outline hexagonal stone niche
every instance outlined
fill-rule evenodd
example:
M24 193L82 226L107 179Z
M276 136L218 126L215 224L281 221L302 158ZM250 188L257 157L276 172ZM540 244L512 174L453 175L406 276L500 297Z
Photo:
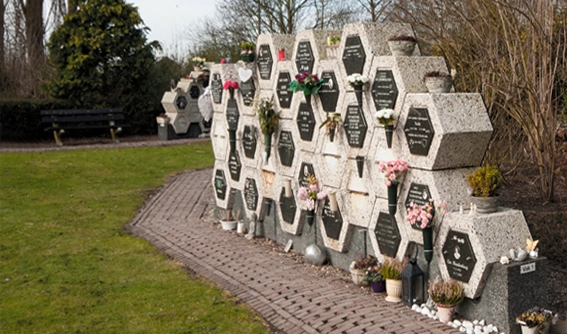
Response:
M226 114L226 118L228 126L228 128L232 130L236 130L238 127L238 123L240 115L240 114L236 100L232 99L229 99L227 105Z
M234 181L239 182L241 174L242 166L239 154L237 150L233 151L235 152L230 152L229 156L229 160L228 164L231 178Z
M198 85L196 84L192 84L189 88L188 93L191 99L196 100L198 99L201 94L201 91Z
M318 93L324 112L332 112L336 111L337 107L337 103L339 98L340 88L334 71L323 71L320 77L324 80L321 88Z
M211 91L213 99L214 104L222 104L223 84L219 73L214 73L212 74L211 83Z
M395 107L398 96L398 90L397 86L392 70L377 70L372 85L371 90L371 94L376 110L387 109L394 109Z
M183 134L187 133L188 130L190 125L190 121L187 112L179 112L170 116L171 120L170 122L172 125L175 132L175 133L179 134Z
M298 183L300 187L308 187L309 184L307 176L310 175L317 177L315 174L315 171L312 163L301 162L300 168L297 174L295 175L298 175Z
M344 122L344 126L349 146L358 148L362 148L366 137L366 133L368 129L367 123L364 114L358 105L350 104L347 109L347 111Z
M435 134L427 108L410 108L404 126L404 132L409 149L411 154L424 156L428 155L432 140Z
M304 206L304 201L298 201L296 197L298 186L296 182L288 177L280 175L276 175L274 197L279 201L277 208L280 219L279 219L282 230L287 233L294 235L299 235L302 233L304 221L306 219L301 219L301 213L300 206ZM287 197L285 193L285 183L290 180L291 186L291 196Z
M295 57L295 61L297 72L301 73L306 72L313 72L313 66L315 61L314 59L313 52L310 41L300 41L297 46L296 56Z
M256 180L253 178L247 177L245 181L244 193L244 197L247 209L251 211L256 211L258 203L259 195L258 188L256 184Z
M342 59L347 75L355 73L363 73L364 66L366 59L366 53L362 44L360 36L347 36L345 44Z
M341 252L346 251L351 239L353 229L351 225L344 221L341 213L340 204L339 206L339 210L335 212L331 211L329 201L330 200L326 199L322 209L320 228L322 229L321 233L325 246L336 251ZM339 203L339 198L336 199Z
M300 135L300 138L304 141L312 141L315 128L316 122L312 107L310 103L301 103L298 110L297 119L297 124Z
M255 76L258 80L258 89L265 90L273 90L275 81L273 76L277 75L276 68L283 63L289 64L289 71L295 73L294 65L290 60L294 53L295 35L265 34L259 34L256 44L258 45L257 51L258 55L255 68L256 72ZM278 61L278 51L282 49L285 55L283 61Z
M260 77L261 79L266 80L270 80L271 78L273 64L273 60L269 44L261 44L258 49L258 55L256 63Z
M291 105L292 98L294 93L289 91L289 86L292 80L289 72L280 72L277 81L277 87L276 92L280 108L289 109Z
M381 254L390 257L395 258L398 252L401 240L400 232L397 224L395 218L386 212L381 211L378 215L378 218L373 232L376 238L379 249Z
M277 144L277 149L279 157L281 164L288 167L292 166L295 154L295 145L293 141L292 131L280 131Z
M230 198L230 186L229 181L227 178L228 170L228 166L226 162L217 160L215 162L214 170L211 176L211 181L214 191L215 197L214 195L215 202L218 207L226 209L228 206Z
M187 98L183 95L179 95L181 96L177 96L175 103L178 110L185 110L188 104Z
M256 159L255 153L256 155L257 143L257 132L256 128L252 125L246 125L243 131L242 142L242 146L246 157L250 159Z
M239 91L242 96L244 106L251 106L253 102L253 100L255 96L256 90L254 82L252 78L244 82L240 82Z
M165 92L162 98L161 103L164 109L168 115L174 114L179 112L182 113L184 112L186 107L187 107L188 101L185 93L181 91L169 91Z
M217 169L214 174L214 184L215 194L218 199L222 200L226 200L227 198L227 181L225 175L224 170L220 169Z
M286 189L282 188L280 193L279 200L279 206L280 212L283 222L289 224L293 225L296 214L297 208L295 197L293 191L290 197L285 196L285 190Z
M441 274L444 279L454 278L462 282L466 297L472 299L480 297L486 281L490 273L491 266L499 261L501 256L509 253L510 249L524 245L527 238L532 238L523 214L521 211L504 208L500 208L496 213L471 215L467 213L449 212L445 217L439 229L434 246L434 254L437 258Z

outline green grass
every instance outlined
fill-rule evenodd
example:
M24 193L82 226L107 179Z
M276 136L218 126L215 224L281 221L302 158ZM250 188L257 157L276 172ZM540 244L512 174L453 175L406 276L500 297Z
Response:
M227 294L204 281L191 279L178 263L168 259L146 241L134 237L123 231L123 226L132 219L147 195L166 181L168 176L185 170L210 167L214 161L210 143L158 147L64 151L37 153L0 153L0 333L267 333L266 325L243 305L238 305Z

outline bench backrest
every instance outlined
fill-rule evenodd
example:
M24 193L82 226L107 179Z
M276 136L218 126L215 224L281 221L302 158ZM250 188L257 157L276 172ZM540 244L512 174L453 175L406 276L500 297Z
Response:
M122 109L117 108L115 109L84 109L62 110L41 110L42 119L42 123L75 123L90 122L111 121L124 120Z

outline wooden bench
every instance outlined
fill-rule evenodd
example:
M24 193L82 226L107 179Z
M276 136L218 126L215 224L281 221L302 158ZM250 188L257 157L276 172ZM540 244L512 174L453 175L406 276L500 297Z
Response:
M79 109L75 110L41 110L42 123L52 124L44 130L47 131L52 131L57 145L63 146L60 137L66 130L71 130L109 129L113 141L117 143L116 134L120 132L124 127L128 127L131 125L123 123L124 119L124 115L122 109Z

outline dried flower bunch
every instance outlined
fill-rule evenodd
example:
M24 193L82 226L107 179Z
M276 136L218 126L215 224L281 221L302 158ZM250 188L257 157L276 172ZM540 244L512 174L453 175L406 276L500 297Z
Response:
M326 134L329 135L329 131L333 129L339 129L338 126L342 121L341 115L338 113L327 113L326 118L326 120L321 124L319 128L321 128L326 125Z
M389 38L388 41L407 41L416 43L417 41L415 37L407 35L396 35Z
M489 197L496 196L496 191L502 183L503 179L502 175L498 167L489 165L488 164L479 168L472 174L468 174L466 177L469 185L473 192L473 196L482 197Z
M355 88L364 86L365 84L369 82L369 78L365 76L358 73L355 73L348 76L347 75L347 80L351 87Z
M516 318L516 323L532 328L537 327L538 333L543 333L546 329L548 324L550 324L553 318L553 314L551 311L538 307L534 307L523 313Z
M241 50L244 51L253 51L255 48L255 44L251 42L243 41L241 43Z
M295 92L302 91L306 96L311 95L317 94L323 83L324 79L319 79L316 75L309 72L304 72L296 75L295 80L291 82L289 87L289 91Z
M192 60L193 66L197 67L201 67L205 65L204 64L206 60L206 58L204 58L196 56L197 57L193 57Z
M393 109L389 109L385 108L387 109L383 109L376 111L375 116L379 123L385 126L392 125L395 119L394 120L394 115L395 111Z
M273 97L269 99L261 98L255 101L255 107L254 111L257 113L261 131L264 134L271 134L275 132L279 123L280 117L280 113L273 110L274 104Z
M374 256L370 255L365 256L361 254L354 261L353 269L363 270L367 269L369 267L377 265L378 263L377 259Z
M379 167L379 171L384 174L386 179L385 184L389 187L393 183L399 183L403 177L409 170L409 168L406 161L400 159L391 161L384 162L380 162Z
M446 201L444 201L435 208L434 200L429 198L429 202L425 204L420 206L412 201L407 209L406 221L410 222L411 225L417 226L422 229L434 226L436 216L435 213L440 212L441 219L439 223L441 222L443 218L447 213L446 207L447 205Z
M386 258L383 264L381 269L381 273L384 278L384 279L401 280L402 278L401 273L406 264L405 261L401 262L393 258Z
M429 71L431 72L427 72L424 76L424 80L426 78L432 78L436 77L441 78L451 78L451 74L441 71Z
M307 201L307 210L315 210L316 201L325 199L328 195L319 189L318 181L313 175L309 174L307 175L308 181L308 187L301 187L298 191L298 199Z
M341 38L338 36L334 36L332 37L328 37L327 40L327 45L330 46L338 46L338 45L340 42Z
M429 288L428 292L431 298L436 304L444 306L452 306L460 304L464 299L464 292L463 288L461 284L455 280L451 279L447 281L437 278L436 280L429 282Z

